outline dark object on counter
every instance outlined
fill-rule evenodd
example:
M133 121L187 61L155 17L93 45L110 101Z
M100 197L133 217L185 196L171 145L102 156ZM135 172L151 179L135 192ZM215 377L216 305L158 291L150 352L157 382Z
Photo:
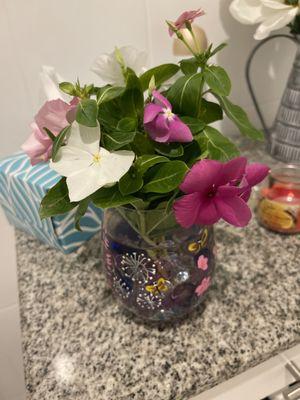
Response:
M246 77L249 90L256 110L266 135L267 141L267 151L276 159L288 163L300 163L300 57L299 36L294 36L281 34L277 34L266 38L257 44L252 51L248 59L246 66ZM297 46L297 51L295 60L281 102L277 115L272 127L268 128L264 118L253 88L250 77L250 68L254 57L256 53L263 45L271 40L283 37L292 40Z

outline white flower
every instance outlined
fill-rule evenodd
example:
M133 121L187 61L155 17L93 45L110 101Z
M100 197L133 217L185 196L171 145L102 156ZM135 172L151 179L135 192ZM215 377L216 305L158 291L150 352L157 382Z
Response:
M48 101L59 99L68 102L70 101L70 96L67 95L60 91L59 87L59 83L64 81L64 79L55 71L54 67L50 66L42 66L42 69L40 73L40 80L44 95Z
M55 161L51 161L50 166L53 169L60 175L67 177L67 184L69 192L69 197L71 202L79 201L87 197L102 187L111 185L115 183L128 171L132 164L135 156L133 152L122 150L114 152L110 152L100 146L100 127L91 128L79 124L75 121L72 125L67 145L61 147L58 153Z
M116 57L116 50L110 54L104 54L98 57L90 69L102 78L104 82L114 85L124 86L124 76L123 76L121 67ZM125 65L130 68L138 75L146 71L147 55L145 52L140 51L135 48L131 46L125 46L118 49L121 54L124 61Z
M295 4L291 1L287 1L283 0L235 0L231 3L230 8L231 14L240 22L244 24L260 24L257 29L254 37L257 41L265 38L273 31L281 28L289 24L296 16L300 12L299 3Z

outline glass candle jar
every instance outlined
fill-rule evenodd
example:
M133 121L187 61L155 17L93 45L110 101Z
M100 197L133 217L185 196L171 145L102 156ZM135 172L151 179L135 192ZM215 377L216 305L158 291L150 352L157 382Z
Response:
M262 225L271 230L282 233L300 233L300 165L288 165L283 167L279 167L272 170L269 176L269 186L261 189L260 193L260 197L257 210L258 219Z

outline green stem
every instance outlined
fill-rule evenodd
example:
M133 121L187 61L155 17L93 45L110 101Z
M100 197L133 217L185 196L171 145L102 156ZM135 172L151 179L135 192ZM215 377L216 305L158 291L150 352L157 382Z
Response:
M127 218L126 213L123 213L120 208L116 208L116 209L119 213L127 222L141 237L145 242L152 246L156 246L156 243L149 238L144 232L141 232L142 228L140 230ZM139 213L138 214L141 218L141 213ZM144 218L143 219L144 221ZM144 222L143 223L144 225Z

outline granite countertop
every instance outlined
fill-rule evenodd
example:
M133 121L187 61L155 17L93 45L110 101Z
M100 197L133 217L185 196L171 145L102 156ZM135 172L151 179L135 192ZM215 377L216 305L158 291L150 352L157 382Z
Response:
M187 399L208 389L252 367L299 342L299 276L300 240L299 235L285 236L269 232L263 228L254 219L246 229L241 230L222 223L216 226L216 236L218 251L218 260L214 282L203 309L193 314L186 320L170 325L154 325L143 323L131 315L120 310L106 287L104 276L101 270L99 237L94 238L75 254L65 255L38 242L25 234L17 232L17 256L19 280L21 318L25 372L29 400L47 399L94 400L164 400Z

